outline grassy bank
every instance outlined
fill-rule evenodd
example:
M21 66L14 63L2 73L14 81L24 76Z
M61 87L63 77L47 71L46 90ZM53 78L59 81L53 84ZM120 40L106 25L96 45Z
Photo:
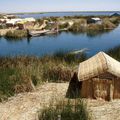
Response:
M86 104L80 99L76 100L70 100L57 102L54 106L53 102L54 104L53 100L52 102L49 106L49 107L43 109L41 114L41 111L39 114L39 120L89 120L91 119L89 114L87 110Z
M21 92L26 92L34 90L36 86L44 82L63 82L70 81L71 77L72 77L73 73L77 68L80 62L81 62L87 59L87 58L86 54L82 53L78 55L68 53L60 51L50 56L47 55L41 58L35 57L26 56L12 57L0 58L0 99L1 101L8 98L9 97ZM117 47L116 47L107 51L108 54L114 58L120 61L120 46L119 46Z
M78 60L76 57L79 57L77 56L72 54L68 54L63 52L59 52L55 54L50 56L45 56L41 58L33 57L17 57L11 58L13 57L5 58L0 58L0 84L0 98L1 100L8 97L21 92L26 92L34 90L33 84L35 86L47 81L50 82L65 82L70 80L74 69L75 69L76 65L77 67L79 63L80 62L86 59L86 56L83 54L80 55Z

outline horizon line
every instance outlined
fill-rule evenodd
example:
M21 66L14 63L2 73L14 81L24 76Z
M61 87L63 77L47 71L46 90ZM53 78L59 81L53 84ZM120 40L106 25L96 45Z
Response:
M67 12L120 12L120 10L99 10L101 11L97 10L88 10L80 11L76 11L72 10L74 11L40 11L42 12L38 11L34 12L31 11L27 12L28 11L24 12L1 12L0 14L23 14L28 13L26 14L33 13L54 13Z

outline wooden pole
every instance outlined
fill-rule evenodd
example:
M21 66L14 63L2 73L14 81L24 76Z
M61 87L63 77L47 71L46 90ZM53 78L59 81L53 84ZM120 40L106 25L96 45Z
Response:
M114 79L112 79L110 83L110 101L114 100L113 99L114 86Z

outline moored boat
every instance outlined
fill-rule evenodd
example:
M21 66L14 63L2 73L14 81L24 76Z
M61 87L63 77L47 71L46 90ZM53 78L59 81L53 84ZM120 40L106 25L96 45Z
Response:
M56 34L60 31L55 30L51 30L45 33L47 35L52 34Z
M37 36L45 35L46 33L50 31L51 30L42 30L38 31L34 30L35 31L28 31L28 36L34 37Z

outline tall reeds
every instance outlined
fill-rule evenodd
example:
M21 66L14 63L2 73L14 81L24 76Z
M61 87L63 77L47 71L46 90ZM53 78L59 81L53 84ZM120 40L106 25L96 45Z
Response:
M8 31L5 36L6 38L13 39L20 39L26 37L27 37L27 31L23 30L17 30L13 31Z
M0 58L0 98L3 99L3 96L7 98L8 97L20 92L27 92L33 90L35 86L47 81L50 82L65 82L70 80L71 78L71 74L74 69L75 66L79 64L79 62L84 60L86 58L81 56L78 61L77 58L67 54L61 52L59 53L54 54L56 55L49 56L45 56L41 58L35 57L25 57L20 56L18 57Z

